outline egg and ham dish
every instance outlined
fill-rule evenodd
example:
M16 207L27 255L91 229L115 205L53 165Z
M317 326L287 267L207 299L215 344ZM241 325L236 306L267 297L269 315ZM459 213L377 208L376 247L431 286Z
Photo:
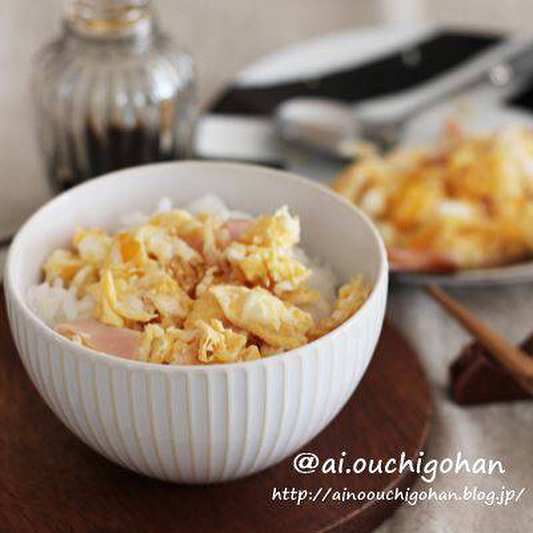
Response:
M273 213L255 218L244 215L224 216L181 209L166 209L112 234L98 228L75 230L70 248L54 250L43 265L44 283L33 288L30 304L57 331L69 339L84 346L121 357L154 363L190 365L247 361L266 357L302 346L332 331L358 311L370 291L357 275L329 298L313 278L315 266L297 246L300 240L300 221L285 206ZM331 279L322 266L316 269Z
M447 132L437 146L425 149L400 148L386 155L370 154L356 161L342 172L333 183L333 188L360 207L376 222L387 246L391 269L401 271L425 271L440 272L502 265L526 259L533 255L533 131L519 127L511 127L486 135L467 135L456 125L450 122Z

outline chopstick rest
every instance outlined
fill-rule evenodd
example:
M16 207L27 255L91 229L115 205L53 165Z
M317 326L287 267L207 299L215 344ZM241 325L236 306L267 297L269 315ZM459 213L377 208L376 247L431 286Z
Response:
M474 314L449 296L441 287L430 285L426 287L426 292L437 302L467 330L471 333L490 355L518 381L524 389L533 395L533 358L497 332L481 322Z
M508 402L520 400L533 399L533 395L528 392L513 375L494 359L486 349L478 342L472 342L463 348L458 357L451 365L449 371L450 386L449 391L453 400L460 405L476 405L500 402ZM533 356L533 333L520 346L523 351Z
M472 334L479 344L479 348L466 353L452 372L458 384L455 388L457 397L466 401L471 395L472 403L476 403L475 399L490 398L501 393L505 397L505 389L510 396L514 396L518 394L516 387L510 385L508 379L513 380L520 389L529 396L533 395L533 359L531 353L516 346L504 337L480 321L473 313L453 299L441 288L434 285L426 286L426 292L452 316L468 331ZM505 380L501 374L496 380L498 373L491 367L500 368L500 372L504 372ZM472 380L472 391L467 391L469 380ZM498 391L498 381L503 390ZM491 384L491 379L495 379L496 384ZM478 359L484 359L483 363ZM465 377L460 378L463 373Z

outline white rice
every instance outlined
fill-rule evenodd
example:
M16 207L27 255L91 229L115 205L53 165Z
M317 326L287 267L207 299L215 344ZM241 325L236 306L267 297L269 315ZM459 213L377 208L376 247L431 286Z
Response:
M301 248L295 248L294 251L296 256L300 261L304 265L311 269L311 275L307 281L308 286L312 289L316 290L320 293L321 297L314 305L307 309L312 315L315 321L317 321L331 315L336 299L336 290L339 285L338 280L333 271L330 265L316 258L309 258Z
M212 216L218 216L223 222L231 218L236 219L249 219L254 217L249 214L229 209L221 198L212 194L208 194L184 206L183 209L195 215L200 214L204 214Z
M94 304L94 300L88 295L82 299L78 299L76 295L76 287L71 287L68 289L64 288L61 280L56 280L52 286L44 283L30 287L27 294L27 302L30 308L47 324L52 327L63 322L90 317L92 308Z
M68 289L64 288L62 283L59 279L52 287L46 283L30 287L27 294L27 302L30 308L46 323L52 327L62 322L85 318L90 316L94 301L89 295L79 301L76 296L76 289L72 287ZM308 257L301 248L294 248L295 255L303 264L311 269L312 273L308 281L310 288L317 290L321 295L321 299L308 309L316 321L330 315L336 298L336 289L338 285L338 281L331 267L324 262ZM192 214L201 214L217 215L224 221L233 218L253 218L250 214L230 210L220 197L209 194L181 207ZM149 221L150 216L143 211L136 211L120 217L118 227L122 229L144 224ZM170 212L174 207L172 200L168 198L162 198L158 203L154 213Z

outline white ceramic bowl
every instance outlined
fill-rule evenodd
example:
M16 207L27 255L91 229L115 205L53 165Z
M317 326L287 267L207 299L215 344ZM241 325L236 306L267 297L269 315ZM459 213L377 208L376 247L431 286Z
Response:
M96 451L118 464L153 477L187 483L202 483L229 480L257 472L289 456L311 440L340 411L360 381L374 351L382 325L387 293L387 264L384 246L371 222L353 206L325 188L284 172L254 166L203 162L182 162L131 168L87 183L55 198L32 216L14 239L7 261L4 281L11 327L24 366L44 400L69 429ZM208 192L217 193L234 209L257 214L270 212L286 203L301 219L303 248L311 255L327 259L342 281L359 272L374 289L361 310L338 329L310 344L290 352L257 361L214 366L165 366L120 359L80 347L57 334L34 315L25 303L28 287L40 281L40 267L51 250L68 242L76 226L112 226L120 216L138 209L152 210L160 198L167 196L186 203Z

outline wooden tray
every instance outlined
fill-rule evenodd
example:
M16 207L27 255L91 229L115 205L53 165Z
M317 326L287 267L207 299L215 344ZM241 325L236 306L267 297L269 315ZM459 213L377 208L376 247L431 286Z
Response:
M92 451L68 431L55 417L40 398L24 372L9 332L3 297L0 290L0 532L5 533L145 533L280 532L369 532L393 512L399 501L370 502L305 501L298 506L295 501L272 501L273 490L287 488L306 489L314 493L319 489L365 491L408 486L414 479L408 475L298 474L293 467L291 458L264 472L243 480L225 484L199 487L174 485L145 478L114 465ZM352 458L398 458L402 451L409 457L416 457L426 441L430 425L431 403L427 385L416 354L394 328L386 324L375 356L361 384L344 409L328 427L303 450L318 454L319 458L340 457L343 450Z

